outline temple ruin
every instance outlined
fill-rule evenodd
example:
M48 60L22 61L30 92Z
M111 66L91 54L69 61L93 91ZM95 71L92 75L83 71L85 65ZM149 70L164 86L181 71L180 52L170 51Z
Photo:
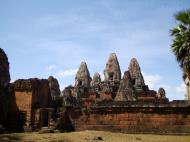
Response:
M71 85L67 87L62 91L60 90L58 80L52 76L47 79L29 78L31 79L20 79L10 83L9 64L7 56L1 48L0 51L0 129L6 132L39 131L45 128L52 131L57 130L62 131L95 130L104 130L122 132L130 132L137 133L141 132L178 133L190 133L190 102L183 100L169 101L166 95L166 91L160 87L158 91L150 90L149 88L145 83L138 61L134 58L130 61L129 66L122 76L119 63L115 53L110 54L104 70L104 79L101 79L100 75L97 71L91 79L91 77L86 63L82 62L76 75L74 86Z

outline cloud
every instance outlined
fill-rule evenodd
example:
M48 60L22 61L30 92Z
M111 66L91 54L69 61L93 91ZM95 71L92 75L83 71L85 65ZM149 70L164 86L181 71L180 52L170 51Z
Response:
M15 81L16 80L11 80L10 83L14 83Z
M76 74L78 69L70 69L66 70L63 70L65 71L61 70L58 72L58 76L61 78L63 78L75 75Z
M180 84L180 85L176 87L176 92L179 93L185 93L186 91L186 85L183 83Z
M51 65L46 68L48 71L49 71L57 69L59 67L56 65Z
M151 89L155 88L159 82L160 80L161 82L162 77L161 76L157 74L153 75L154 74L148 74L144 72L142 72L143 76L144 76L145 82Z

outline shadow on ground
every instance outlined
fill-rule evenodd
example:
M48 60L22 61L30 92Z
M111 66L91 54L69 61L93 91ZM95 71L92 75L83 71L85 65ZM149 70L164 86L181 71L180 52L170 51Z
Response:
M22 136L18 135L11 134L13 135L7 134L9 135L4 134L2 135L0 135L0 142L17 142L22 141Z
M28 135L16 134L4 134L0 135L0 142L39 142L37 141L42 142L70 142L72 141L66 138L58 140L60 139L58 138L56 138L48 137L48 133L46 136L43 136L39 134L40 135L36 137L36 136L31 137L33 138L26 136Z

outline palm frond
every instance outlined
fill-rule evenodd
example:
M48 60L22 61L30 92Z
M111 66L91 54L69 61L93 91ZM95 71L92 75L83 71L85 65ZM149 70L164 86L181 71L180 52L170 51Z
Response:
M185 25L189 25L190 23L190 10L184 10L186 11L182 11L176 14L175 16L176 20Z
M173 38L173 42L171 46L171 48L176 57L176 59L178 62L180 66L183 70L186 73L190 74L190 9L188 10L182 11L176 14L175 17L178 22L178 25L172 29L170 31L171 35Z

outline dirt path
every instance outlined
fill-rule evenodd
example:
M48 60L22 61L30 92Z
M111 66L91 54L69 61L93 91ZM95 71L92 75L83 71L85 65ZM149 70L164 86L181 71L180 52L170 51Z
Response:
M99 131L80 131L82 132L62 133L46 133L42 134L36 133L25 133L5 134L1 134L0 137L0 142L190 142L190 136L167 135L163 135L143 134L128 134L118 133Z

